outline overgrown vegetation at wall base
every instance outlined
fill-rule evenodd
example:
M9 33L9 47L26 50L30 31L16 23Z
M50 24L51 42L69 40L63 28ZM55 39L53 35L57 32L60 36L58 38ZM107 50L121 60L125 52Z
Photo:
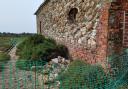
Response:
M63 89L99 89L99 87L102 87L102 89L106 89L105 87L108 83L109 81L106 75L106 73L104 73L103 69L99 66L95 66L87 64L83 61L77 60L75 61L73 61L69 66L67 70L60 74L61 75L57 78L61 81L61 83L60 87Z
M20 56L20 59L31 60L40 60L47 61L47 62L51 60L51 59L56 57L59 56L60 56L68 58L68 50L65 46L61 45L58 45L53 39L44 37L45 36L39 35L33 35L35 36L31 36L25 39L22 43L18 45L17 54L18 55Z

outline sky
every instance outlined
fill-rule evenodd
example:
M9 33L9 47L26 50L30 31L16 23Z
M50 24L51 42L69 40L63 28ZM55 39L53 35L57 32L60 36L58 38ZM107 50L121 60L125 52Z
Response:
M0 5L0 32L5 32L18 33L27 32L31 33L35 33L37 32L36 29L36 15L35 17L34 13L40 5L44 0L1 0Z

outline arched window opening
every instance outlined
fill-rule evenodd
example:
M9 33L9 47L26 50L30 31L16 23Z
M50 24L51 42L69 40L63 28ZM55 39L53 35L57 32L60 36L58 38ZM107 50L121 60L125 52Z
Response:
M77 8L73 8L69 11L68 16L68 20L72 23L74 23L76 20L76 16L78 12L78 9Z

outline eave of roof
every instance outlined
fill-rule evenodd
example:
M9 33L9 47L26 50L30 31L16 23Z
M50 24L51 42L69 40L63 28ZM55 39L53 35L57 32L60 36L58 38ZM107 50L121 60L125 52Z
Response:
M47 4L50 0L44 0L44 1L39 7L34 14L34 15L38 15L37 14L41 8Z

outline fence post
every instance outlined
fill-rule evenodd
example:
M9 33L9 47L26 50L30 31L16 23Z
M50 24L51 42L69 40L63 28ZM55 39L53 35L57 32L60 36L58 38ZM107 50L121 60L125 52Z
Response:
M2 67L2 89L5 89L5 79L4 72L4 68L5 66L3 62Z
M36 89L36 65L37 67L36 62L35 60L35 71L34 69L35 73L35 89Z

